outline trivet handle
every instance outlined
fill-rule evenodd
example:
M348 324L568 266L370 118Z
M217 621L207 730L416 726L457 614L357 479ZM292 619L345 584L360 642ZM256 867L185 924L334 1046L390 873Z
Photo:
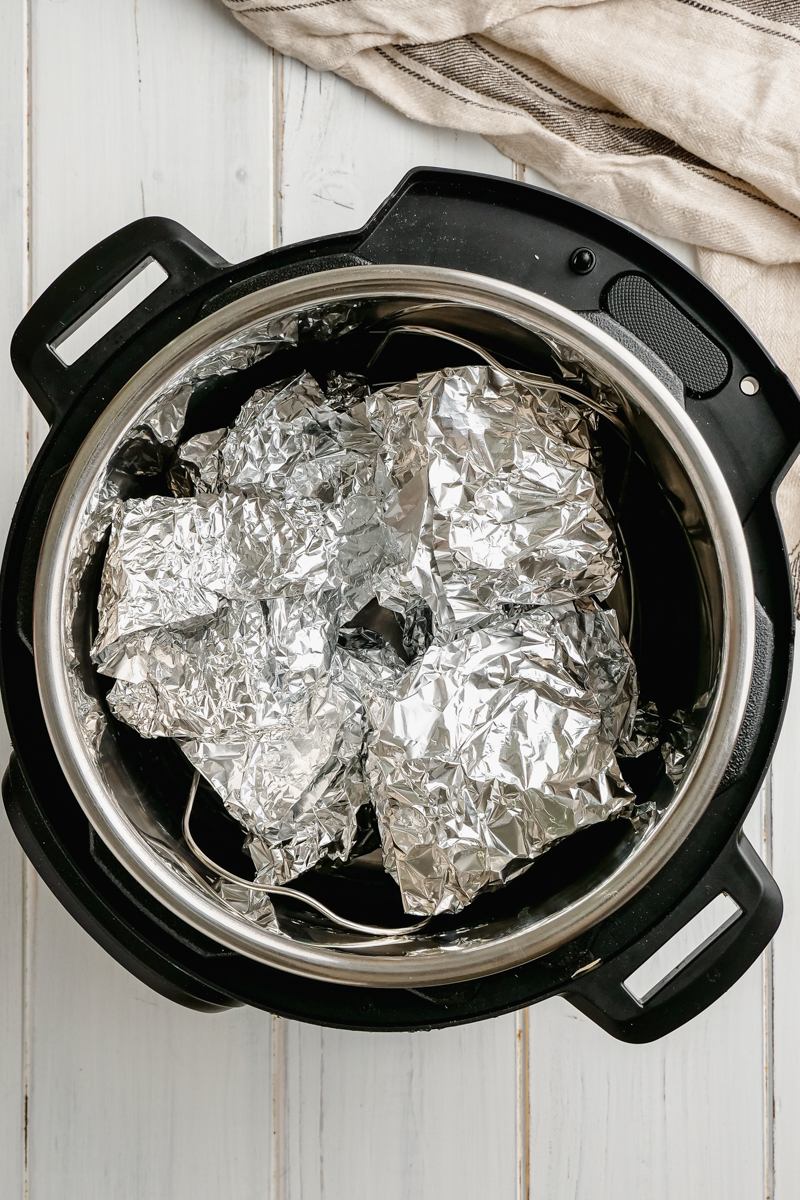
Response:
M62 273L35 302L19 326L12 341L11 356L14 369L45 418L52 424L69 409L86 386L124 344L139 333L148 323L195 289L215 278L229 264L178 223L161 217L148 217L133 222L97 244ZM150 261L156 261L167 273L168 278L69 366L60 358L54 347L121 289Z
M608 1032L623 1041L641 1043L653 1041L680 1027L718 999L743 975L773 937L782 916L782 898L776 882L746 837L736 834L695 887L673 911L631 947L574 980L565 994L568 1000ZM625 986L625 981L706 906L724 892L738 905L740 912L640 1002Z

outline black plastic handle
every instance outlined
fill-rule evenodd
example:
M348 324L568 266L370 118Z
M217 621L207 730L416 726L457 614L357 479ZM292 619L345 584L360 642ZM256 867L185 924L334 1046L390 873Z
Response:
M653 1041L680 1027L718 999L753 963L772 938L780 922L783 905L778 885L747 839L738 833L683 902L641 939L614 958L575 980L565 994L568 1000L607 1031L624 1042L641 1043ZM712 900L724 892L734 900L741 912L703 945L641 1003L623 985L632 974Z
M33 305L15 332L11 348L12 366L50 425L66 412L84 388L120 347L139 333L147 323L200 286L217 277L228 263L178 223L161 217L147 217L131 223L96 245L59 276ZM168 274L167 279L71 365L66 365L52 348L63 335L86 319L132 278L149 259L158 262Z

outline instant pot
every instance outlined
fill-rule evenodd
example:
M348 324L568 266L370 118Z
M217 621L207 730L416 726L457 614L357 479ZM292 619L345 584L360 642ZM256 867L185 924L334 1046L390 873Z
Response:
M14 750L2 785L6 808L17 837L42 878L92 937L138 978L172 1000L210 1012L246 1003L294 1019L359 1030L427 1030L497 1015L560 994L616 1037L644 1043L677 1028L722 995L756 959L778 927L782 905L778 887L741 830L770 762L788 695L794 626L791 578L773 497L800 442L800 398L740 318L694 274L648 240L585 206L527 185L473 174L424 168L411 172L361 230L277 249L243 264L230 265L172 220L144 218L111 235L65 271L33 306L13 337L13 366L51 427L19 501L4 557L0 636L3 698ZM369 335L422 326L433 338L396 342L397 369L409 376L474 343L510 366L590 377L620 397L614 424L598 420L606 492L624 547L624 570L613 602L631 644L643 693L664 720L693 730L681 772L667 771L659 750L621 764L627 779L656 815L643 829L623 819L573 834L505 887L411 933L374 939L346 933L300 901L277 898L278 926L259 924L223 902L212 870L192 852L181 827L193 770L170 739L144 740L112 718L89 657L103 547L92 554L86 531L101 502L162 491L171 448L158 440L159 416L183 386L192 391L182 437L228 424L255 389L297 369L356 369L368 360ZM370 853L346 865L308 872L295 886L358 921L384 924L391 882ZM650 993L638 997L626 983L638 968L722 892L736 904L736 915ZM70 366L57 353L63 339L151 260L168 272L165 282ZM338 335L261 356L258 331L289 313L337 319ZM211 797L199 795L192 830L207 849L234 846L237 830ZM153 462L141 469L144 434Z

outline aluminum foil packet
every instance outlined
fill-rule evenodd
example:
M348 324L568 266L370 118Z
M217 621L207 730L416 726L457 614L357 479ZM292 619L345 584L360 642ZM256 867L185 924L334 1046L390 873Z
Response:
M175 495L116 502L101 585L94 663L115 681L107 700L113 712L145 736L173 736L244 827L259 882L286 883L325 857L346 858L352 849L358 807L371 798L376 805L386 860L410 913L455 912L484 888L510 880L551 844L580 827L631 811L633 799L616 766L614 746L635 745L636 672L613 615L596 605L613 588L619 566L586 415L551 389L526 384L490 367L443 370L371 395L358 378L338 375L324 391L309 374L260 390L245 404L231 429L198 434L179 445L169 477ZM374 598L396 615L408 664L379 636L349 626Z
M329 676L320 680L305 700L293 706L286 722L259 730L258 735L235 741L226 736L220 743L198 738L183 743L183 752L219 793L226 807L247 832L245 847L254 861L258 882L284 884L315 865L323 857L346 859L350 855L356 831L356 813L366 799L362 765L362 750L365 734L365 709L359 693L348 688L339 662Z
M113 518L99 604L101 621L97 650L135 630L161 624L191 623L216 612L216 598L316 597L333 593L339 598L342 621L354 616L384 585L384 576L391 577L396 546L381 517L386 486L379 456L380 442L359 401L342 414L328 407L312 376L305 375L276 390L257 391L223 441L206 443L204 459L193 445L195 470L203 472L209 492L191 497L155 497L119 503Z
M371 420L384 432L384 460L398 493L385 518L402 548L404 562L395 596L385 591L381 603L397 608L418 596L431 606L440 640L476 627L509 604L551 605L591 595L603 600L611 592L620 569L616 541L603 500L588 417L555 390L525 384L490 367L472 366L436 372L369 398Z
M635 667L618 631L615 615L587 603L529 610L515 620L501 620L442 645L434 644L404 677L394 696L383 705L383 722L370 749L370 775L381 830L386 866L400 884L406 911L424 916L458 911L484 889L505 883L526 869L539 854L578 829L631 812L635 797L619 772L614 749L632 730L637 698Z

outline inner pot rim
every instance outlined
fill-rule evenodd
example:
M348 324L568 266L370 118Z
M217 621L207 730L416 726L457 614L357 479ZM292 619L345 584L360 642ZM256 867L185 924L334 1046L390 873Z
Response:
M742 721L752 672L755 621L754 596L749 558L739 517L722 473L699 432L667 389L637 358L594 324L540 295L497 280L449 269L401 265L353 267L318 273L272 285L217 310L163 348L126 383L93 426L67 472L50 517L39 560L34 599L33 641L38 685L47 727L64 774L97 834L139 883L177 916L227 948L279 969L327 981L364 986L401 987L455 983L508 970L557 949L616 911L655 876L690 833L710 803L730 759ZM364 943L352 948L295 941L257 925L203 893L173 870L157 853L112 796L84 739L73 701L63 640L69 569L86 502L103 477L110 458L124 436L137 425L154 394L207 350L257 322L323 303L382 298L437 300L491 311L535 333L546 332L590 357L670 442L698 498L711 533L722 583L723 622L719 685L690 765L657 825L604 880L578 899L526 928L471 945L458 944L415 947L413 938L399 940L392 954L370 954Z

